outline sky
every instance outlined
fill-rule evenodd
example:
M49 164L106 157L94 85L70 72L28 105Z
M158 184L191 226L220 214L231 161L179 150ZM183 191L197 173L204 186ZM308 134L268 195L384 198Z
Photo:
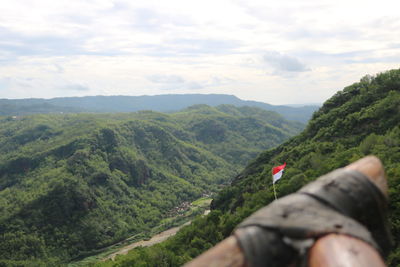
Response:
M396 0L278 0L157 0L134 1L124 0L12 0L0 4L0 98L47 98L71 96L106 95L146 95L191 93L202 94L231 94L245 100L252 100L275 104L293 104L322 103L341 89L358 81L366 74L375 74L400 67L400 2Z

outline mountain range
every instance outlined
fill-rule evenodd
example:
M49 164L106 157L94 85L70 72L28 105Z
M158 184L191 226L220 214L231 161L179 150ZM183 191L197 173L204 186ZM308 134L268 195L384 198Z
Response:
M150 110L162 112L172 112L180 110L196 104L205 104L211 106L216 106L224 104L234 105L238 107L245 106L249 106L261 108L270 111L274 111L280 114L289 120L299 121L305 123L311 118L312 114L318 107L317 105L297 106L296 107L279 105L273 105L261 102L242 100L233 95L213 94L172 94L170 95L140 96L98 96L76 97L68 97L48 99L0 99L0 115L7 116L32 114L43 113L66 113L89 112L101 113L112 112L132 112L142 110Z

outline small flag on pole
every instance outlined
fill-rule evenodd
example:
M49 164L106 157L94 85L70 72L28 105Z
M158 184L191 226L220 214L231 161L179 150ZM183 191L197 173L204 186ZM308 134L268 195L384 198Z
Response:
M272 168L272 172L273 184L281 178L283 174L284 170L284 169L286 166L286 161L284 164L279 166L275 167Z

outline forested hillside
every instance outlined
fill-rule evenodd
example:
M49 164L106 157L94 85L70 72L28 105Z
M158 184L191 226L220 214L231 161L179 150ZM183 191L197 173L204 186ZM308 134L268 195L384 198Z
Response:
M35 115L27 116L0 117L0 266L32 266L59 265L88 252L109 245L130 235L148 230L156 225L175 207L185 201L191 201L207 193L215 192L219 186L229 181L252 158L262 150L279 144L302 129L303 124L286 121L279 114L256 108L225 106L213 107L198 105L176 113L167 114L148 111L134 113L108 114Z
M169 95L139 96L98 96L76 97L70 97L47 99L0 99L0 115L6 116L34 114L52 113L97 112L133 112L141 110L150 110L162 112L171 112L183 109L193 105L202 104L206 104L210 106L216 106L224 104L233 105L239 107L248 106L261 108L265 110L273 111L277 112L287 119L305 123L311 118L312 114L319 106L314 105L294 107L279 105L273 105L261 102L242 100L233 95L213 94L173 94Z
M277 191L279 198L295 191L305 184L332 170L346 165L366 155L373 154L381 159L385 167L389 183L389 195L390 199L389 216L392 233L395 239L395 247L388 260L388 266L400 266L400 260L400 94L400 70L392 70L374 76L366 76L356 83L345 88L328 100L324 104L315 114L305 130L299 135L274 149L265 151L249 164L234 180L231 185L218 194L212 204L213 211L206 217L199 218L179 232L176 236L161 244L145 249L136 249L114 263L109 262L98 265L103 266L157 266L178 266L191 259L229 235L237 224L256 210L272 201L273 197L270 174L272 167L287 161L285 176L277 183Z

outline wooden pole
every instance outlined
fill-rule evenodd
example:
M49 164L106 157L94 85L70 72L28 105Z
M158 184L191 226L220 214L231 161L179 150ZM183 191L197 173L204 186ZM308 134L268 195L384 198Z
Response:
M381 257L375 249L365 242L345 235L331 234L317 240L310 250L308 262L310 267L384 267L385 265ZM248 266L242 251L235 237L231 236L221 242L184 266L188 267L215 266L223 266L244 267ZM387 196L387 184L383 166L379 159L373 156L368 156L353 163L344 168L359 171L363 173Z
M381 162L377 157L373 156L367 156L345 167L345 169L354 170L358 171L366 175L380 190L387 198L388 192L388 188L387 181L383 166Z
M382 267L386 266L378 252L368 244L358 239L348 236L335 234L331 234L317 240L313 247L310 249L309 258L309 267Z
M219 243L214 247L205 252L190 262L183 266L188 267L228 267L243 267L247 266L246 264L244 255L236 239L233 235L224 240Z
M330 234L319 239L310 250L309 257L309 267L339 267L382 267L386 266L383 260L377 251L370 245L362 241L349 236L333 234ZM373 156L368 156L353 163L344 168L346 169L359 171L365 174L387 197L387 181L385 175L383 166L379 159Z

